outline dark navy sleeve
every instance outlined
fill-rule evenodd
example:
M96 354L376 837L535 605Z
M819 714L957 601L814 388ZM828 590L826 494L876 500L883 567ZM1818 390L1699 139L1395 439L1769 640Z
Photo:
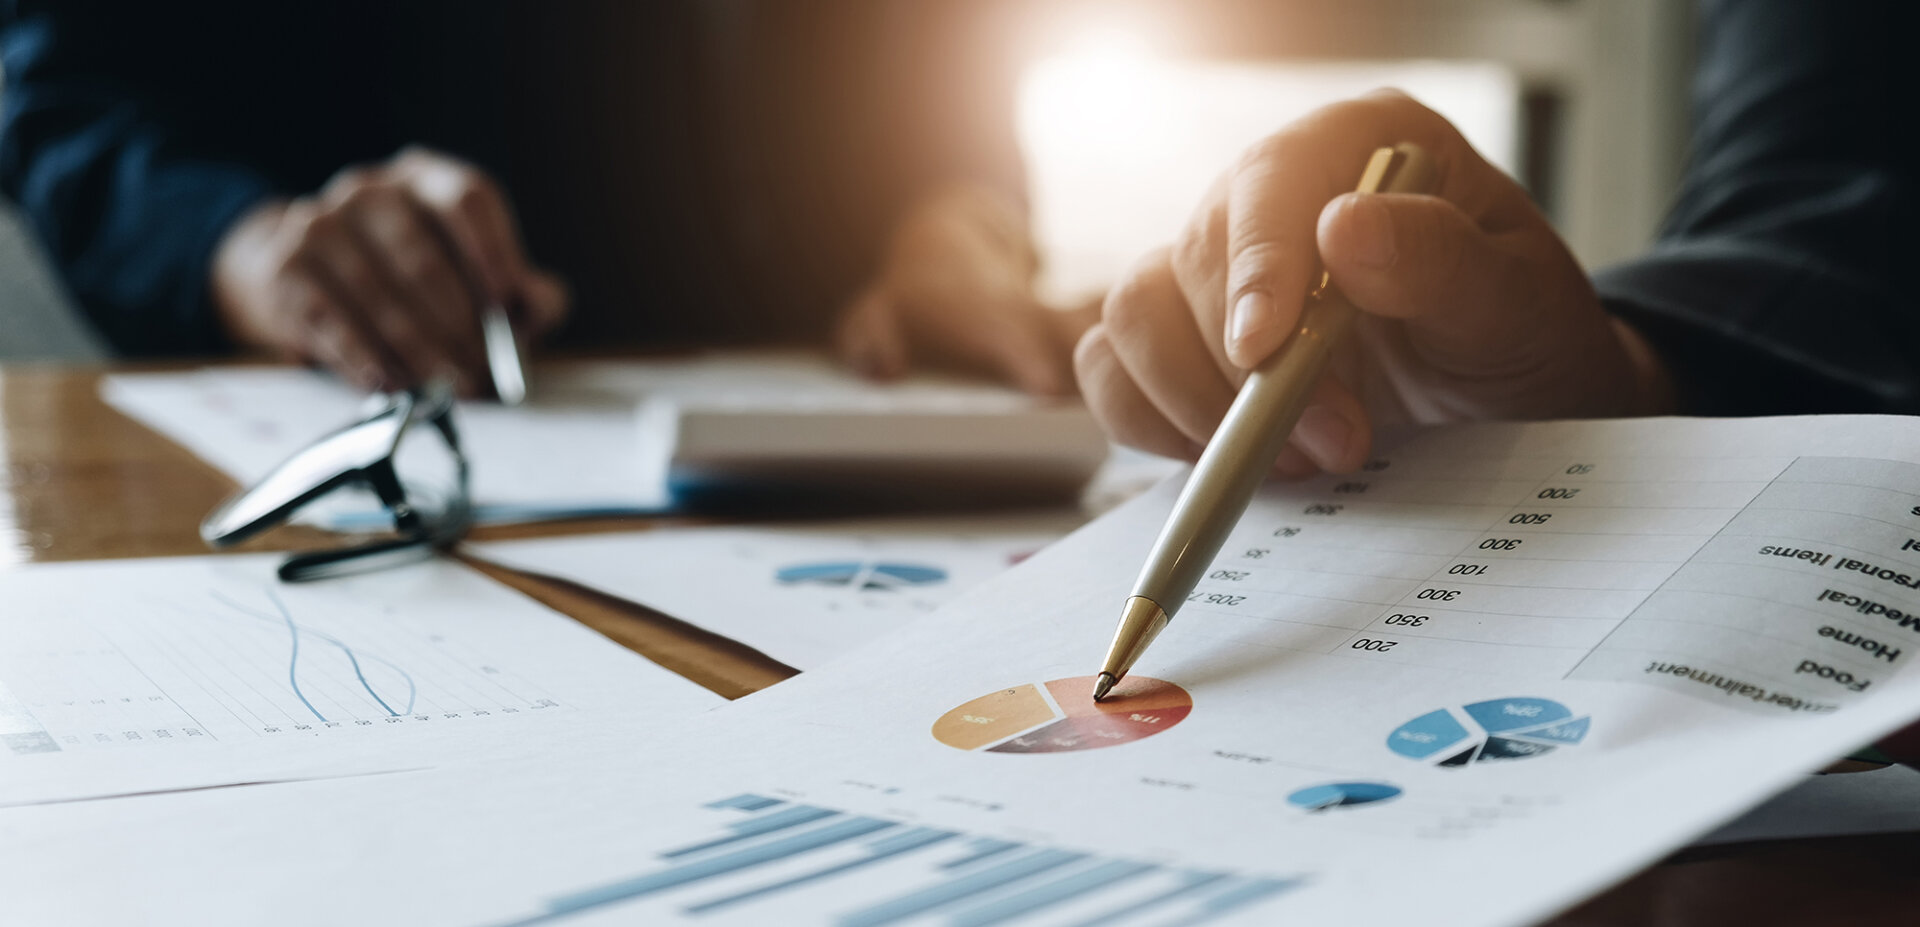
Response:
M1896 269L1914 256L1915 154L1903 144L1914 101L1914 68L1896 64L1896 2L1808 3L1801 0L1710 0L1701 6L1699 60L1693 91L1692 151L1679 196L1655 246L1643 257L1596 273L1596 286L1610 309L1645 334L1676 374L1685 412L1718 415L1827 412L1920 412L1920 316L1911 279L1896 279Z
M104 337L121 352L134 355L210 353L226 346L208 300L208 266L213 247L234 218L272 192L268 180L244 164L202 157L181 139L166 110L186 101L157 99L152 88L166 86L118 68L109 55L128 36L113 24L115 10L21 2L7 5L0 46L6 81L0 97L0 188L24 210L70 292ZM145 64L146 55L131 55L125 64ZM144 37L151 42L166 42L165 34Z

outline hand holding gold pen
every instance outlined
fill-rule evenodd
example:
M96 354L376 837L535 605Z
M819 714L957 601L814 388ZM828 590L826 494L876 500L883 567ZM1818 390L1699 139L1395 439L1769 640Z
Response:
M1095 701L1105 697L1169 622L1209 566L1256 491L1269 473L1305 408L1337 344L1353 324L1357 311L1332 285L1324 270L1307 300L1297 328L1281 348L1251 372L1190 475L1125 604L1123 616L1093 690ZM1434 171L1427 155L1417 146L1406 144L1376 150L1365 166L1357 188L1359 192L1422 193L1433 184Z
M1080 340L1074 360L1083 397L1115 441L1166 456L1201 460L1131 602L1111 671L1116 680L1193 586L1261 478L1350 470L1365 461L1377 425L1669 414L1677 408L1677 391L1664 362L1637 331L1600 301L1593 282L1523 185L1482 156L1446 119L1400 91L1382 90L1330 105L1274 133L1249 150L1209 192L1171 247L1146 256L1111 289L1099 323ZM1379 145L1410 141L1432 166L1430 178L1393 158L1360 184L1380 194L1347 193ZM1282 372L1293 365L1317 367L1358 308L1366 315L1338 357L1338 377ZM1339 287L1305 299L1329 280ZM1431 182L1429 195L1405 195Z

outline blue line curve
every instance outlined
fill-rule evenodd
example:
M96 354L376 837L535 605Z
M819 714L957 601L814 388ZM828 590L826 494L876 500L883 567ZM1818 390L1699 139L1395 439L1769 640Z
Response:
M291 644L288 672L288 679L293 692L314 716L324 723L328 720L312 704L304 695L297 680L297 663L299 655L299 633L298 626L276 594L268 587L267 594L283 617L290 636Z
M408 688L406 707L397 713L377 694L373 695L374 699L393 716L412 714L417 700L417 684L409 672L394 662L376 654L367 654L367 658L371 661L384 664L406 681ZM339 647L346 652L363 686L368 686L371 695L372 690L364 676L360 674L360 667L355 654L343 641L331 635L306 627L306 633ZM282 618L256 611L229 598L216 590L210 590L212 597L238 612L266 621L280 623ZM274 603L279 606L284 617L287 610L276 598ZM272 596L271 587L263 587L268 595Z
M377 654L368 654L366 659L385 665L406 681L408 688L408 695L406 705L399 714L413 714L417 693L417 686L411 674L395 663ZM345 648L336 639L335 643ZM386 706L383 700L382 705ZM356 662L356 672L358 667Z
M363 673L359 662L352 649L337 640L330 641L345 654L351 665L358 681L371 697L391 716L399 716L379 695L369 683Z

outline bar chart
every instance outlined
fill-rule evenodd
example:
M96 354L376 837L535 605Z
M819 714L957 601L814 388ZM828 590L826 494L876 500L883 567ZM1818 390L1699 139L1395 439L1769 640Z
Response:
M845 927L879 927L934 917L959 927L992 927L1006 923L1130 927L1200 926L1302 885L1303 879L1176 866L984 836L841 811L754 794L742 794L705 806L728 817L708 838L659 852L656 867L632 877L549 899L543 911L512 925L548 924L619 905L623 916L644 917L651 912L714 917L714 923L762 924L813 920Z

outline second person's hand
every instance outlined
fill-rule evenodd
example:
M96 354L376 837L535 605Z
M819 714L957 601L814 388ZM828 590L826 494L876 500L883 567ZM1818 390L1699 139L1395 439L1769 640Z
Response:
M992 375L1037 396L1059 396L1073 392L1072 347L1092 321L1093 309L1057 310L1042 304L1034 295L1035 255L1022 211L1000 194L973 186L957 186L931 195L905 216L893 233L876 278L856 296L838 319L834 335L836 353L855 370L874 379L894 379L916 365L955 367Z
M1606 313L1581 267L1520 185L1485 161L1445 119L1398 92L1384 91L1322 109L1262 141L1216 184L1174 246L1144 258L1104 303L1102 322L1083 336L1075 356L1081 388L1093 410L1116 440L1169 456L1194 458L1219 424L1242 379L1290 337L1322 261L1334 283L1363 314L1297 426L1276 468L1287 475L1353 469L1366 458L1376 426L1468 420L1652 414L1672 406L1671 387L1659 360L1632 329ZM1436 196L1348 193L1372 150L1404 141L1420 145L1434 158Z
M411 148L383 164L345 169L314 195L263 203L239 220L217 247L211 272L214 302L227 331L236 341L323 365L360 388L388 390L416 385L438 376L450 376L462 395L476 395L489 382L477 315L484 305L497 300L517 312L516 324L527 338L554 327L567 312L567 291L556 278L528 264L508 202L495 183L477 168L437 152Z

